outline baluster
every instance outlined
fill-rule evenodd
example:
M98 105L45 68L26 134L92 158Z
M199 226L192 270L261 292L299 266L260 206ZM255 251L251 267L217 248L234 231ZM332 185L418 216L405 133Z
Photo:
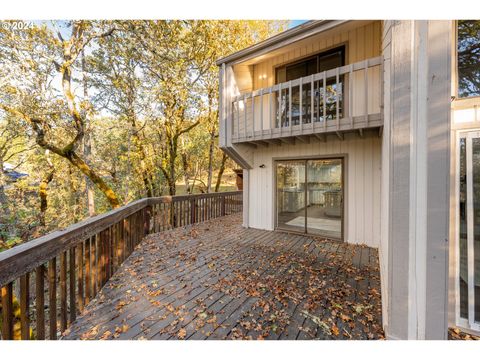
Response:
M65 331L67 327L67 256L66 252L62 252L60 256L60 326L61 332Z
M91 268L91 276L92 296L93 299L96 295L97 293L98 273L98 260L97 262L98 252L97 250L99 234L95 234L91 239L91 263L92 261Z
M369 123L368 116L368 65L369 63L367 58L364 63L364 84L365 82L364 92L365 96L364 99L365 105L364 103L365 109L364 113L365 121L365 126L368 127L368 121Z
M337 130L339 130L340 124L339 105L339 99L341 90L339 88L339 69L337 66L336 71L336 120Z
M314 78L313 73L310 78L310 90L311 94L310 98L311 104L310 108L311 114L310 118L311 124L311 128L313 133L314 121Z
M282 132L281 116L282 106L282 83L280 83L279 85L279 89L278 106L278 126L280 129L280 136Z
M91 252L90 248L91 244L91 238L90 238L86 240L85 245L85 305L88 305L90 301L91 297Z
M289 122L290 134L292 131L292 88L291 81L289 81L288 88L288 92L289 110Z
M243 96L244 106L244 137L246 140L247 136L247 108L246 95Z
M302 130L303 128L303 78L300 78L299 81L299 119L300 129ZM300 132L302 133L302 131Z
M76 292L75 273L75 247L70 248L69 257L69 289L70 311L70 323L74 322L76 318L76 309L75 296Z
M30 316L29 312L30 304L30 274L26 273L25 275L21 276L20 281L20 304L21 338L23 340L30 340Z
M44 280L45 268L43 264L36 268L35 279L36 286L35 287L35 293L36 297L35 301L36 311L36 340L45 340L45 308L44 295L45 289Z
M324 131L326 131L327 120L326 107L327 98L326 89L326 73L324 70L323 75L323 119Z
M272 137L272 134L274 126L274 121L275 117L273 116L272 112L274 97L274 96L271 89L269 93L269 115L270 131L270 137Z
M49 261L48 273L49 281L49 337L51 341L57 339L57 319L56 286L56 258Z
M263 138L263 111L264 107L263 102L264 101L263 96L263 87L260 91L260 124L261 138Z
M237 123L236 134L236 138L238 141L240 131L239 127L240 117L240 100L237 99L237 103L236 101L237 107Z
M77 284L78 282L77 288L78 286L77 297L78 309L80 313L83 312L84 304L83 297L84 293L83 284L83 257L84 259L83 243L80 243L77 247L77 263L78 271Z
M252 110L252 137L254 140L255 136L255 98L252 92L251 96L252 104L251 112Z
M348 83L349 95L348 97L349 109L350 124L353 129L354 124L353 107L353 89L354 81L353 68L353 64L350 64L349 69L349 81Z
M110 247L111 249L110 243L112 239L112 238L111 234L112 230L109 226L105 232L105 279L103 283L104 286L110 277L110 264L111 266L110 257Z
M13 284L11 281L10 283L1 288L2 306L2 335L3 339L8 340L12 340L13 338L14 317L13 316Z

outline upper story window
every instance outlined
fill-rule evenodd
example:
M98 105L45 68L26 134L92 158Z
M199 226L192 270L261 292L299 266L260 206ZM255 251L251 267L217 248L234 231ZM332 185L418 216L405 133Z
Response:
M458 79L458 97L461 98L480 96L480 20L459 20L457 23L457 63L458 69L457 73Z
M297 62L279 67L276 70L276 82L277 84L307 76L332 69L345 65L345 47L342 46L337 48L327 51Z

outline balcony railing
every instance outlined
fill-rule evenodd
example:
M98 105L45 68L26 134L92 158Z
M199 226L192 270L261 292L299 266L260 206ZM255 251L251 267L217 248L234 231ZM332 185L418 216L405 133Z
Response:
M57 231L0 253L0 275L1 305L0 309L1 339L57 339L76 318L139 244L148 234L196 223L242 211L242 191L176 196L168 196L141 199L115 210L93 217L62 230Z
M235 96L231 106L232 132L232 142L242 142L320 133L335 132L379 126L382 125L382 57L380 56L315 74Z

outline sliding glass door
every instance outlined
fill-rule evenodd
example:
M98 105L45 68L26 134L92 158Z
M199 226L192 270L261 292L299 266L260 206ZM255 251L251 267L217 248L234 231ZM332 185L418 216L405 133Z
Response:
M294 160L278 161L276 165L276 225L278 229L297 231L337 239L342 239L343 217L343 159L336 159Z
M457 314L459 321L458 325L480 331L480 132L467 132L460 137L458 149L459 153L457 173L458 179L458 205L457 248Z

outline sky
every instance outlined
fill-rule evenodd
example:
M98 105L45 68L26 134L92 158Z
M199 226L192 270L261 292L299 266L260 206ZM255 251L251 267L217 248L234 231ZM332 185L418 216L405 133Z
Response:
M290 20L289 26L288 27L290 28L300 25L305 22L309 20Z

